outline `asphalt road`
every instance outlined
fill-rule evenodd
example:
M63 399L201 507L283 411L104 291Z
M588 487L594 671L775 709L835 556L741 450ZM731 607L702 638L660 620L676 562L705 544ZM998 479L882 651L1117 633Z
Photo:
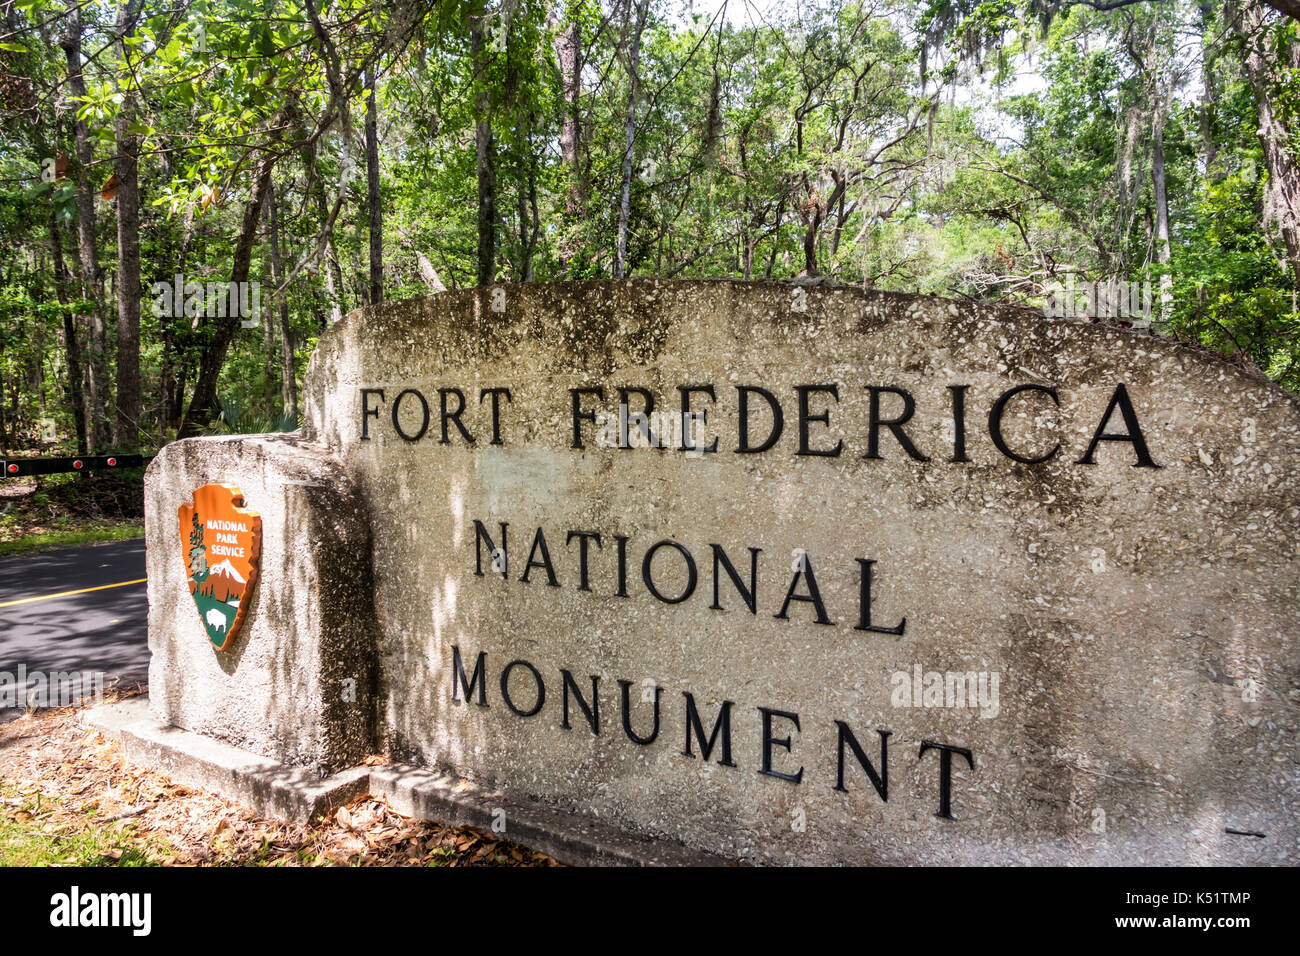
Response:
M0 674L15 682L22 664L30 676L34 672L102 672L104 688L146 682L148 666L145 546L143 539L0 558ZM0 691L0 721L14 716L22 710L8 707ZM36 687L29 676L28 687Z

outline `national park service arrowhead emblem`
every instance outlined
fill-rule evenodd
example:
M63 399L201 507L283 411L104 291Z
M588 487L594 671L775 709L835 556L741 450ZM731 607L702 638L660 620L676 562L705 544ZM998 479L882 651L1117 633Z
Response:
M193 491L193 503L182 504L178 511L182 554L187 570L187 582L209 640L218 651L228 648L244 622L258 576L262 536L261 515L244 509L245 499L237 487L219 484L207 484Z

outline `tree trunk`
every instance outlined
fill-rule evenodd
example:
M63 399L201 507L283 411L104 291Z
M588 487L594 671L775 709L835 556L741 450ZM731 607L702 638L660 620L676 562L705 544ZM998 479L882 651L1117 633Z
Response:
M82 387L82 361L75 317L68 307L68 272L63 255L57 214L51 209L49 225L55 278L56 295L60 304L64 306L62 310L67 379L66 392L72 407L78 454L87 455L87 436L85 402Z
M263 357L265 365L265 383L263 395L264 409L269 419L277 416L282 388L282 380L277 384L275 331L277 323L267 315L262 315L263 344ZM268 224L268 230L274 243L274 181L267 188L261 215ZM273 266L272 275L273 284L277 289L281 281ZM275 298L277 306L279 299L278 294Z
M625 119L625 145L622 168L622 186L618 226L617 247L614 277L621 279L627 275L627 256L630 210L630 201L635 133L635 115L641 34L644 26L649 0L639 0L636 5L636 18L629 60L629 86Z
M343 313L341 305L341 297L343 293L343 280L341 268L331 238L327 236L325 246L325 278L327 295L330 303L330 324L335 323L341 320ZM312 182L310 192L319 217L322 223L328 223L330 214L326 196L323 177L319 175L308 175ZM304 148L303 163L309 171L314 165L314 157L310 150Z
M1199 9L1201 21L1201 60L1202 102L1199 112L1199 121L1206 177L1217 179L1214 170L1218 152L1218 147L1214 129L1214 121L1218 108L1218 98L1214 72L1218 46L1215 35L1215 5L1212 0L1199 0Z
M116 121L117 154L115 171L119 182L116 198L117 216L118 275L116 284L117 314L116 411L113 442L120 448L136 448L139 444L139 422L141 406L140 359L140 262L138 165L139 137L130 134L129 129L135 120L135 96L128 93ZM125 38L134 32L137 4L129 0L122 6L117 24L119 52L124 66L129 58Z
M803 273L808 276L818 276L816 249L817 238L822 218L822 210L820 204L815 204L811 212L811 218L805 229L802 245L804 256L804 266Z
M432 263L422 252L416 251L415 255L417 260L418 268L422 278L431 293L435 294L447 291L445 286Z
M535 277L534 254L540 239L541 231L541 219L538 202L537 171L537 163L536 154L530 149L528 169L528 188L531 228L526 244L524 281L534 281Z
M74 126L75 148L78 164L77 175L77 227L81 290L81 298L90 302L88 321L89 334L86 376L89 428L88 442L91 450L103 450L111 441L108 418L107 328L104 311L104 279L99 265L94 217L95 190L91 180L94 152L87 121L77 119ZM61 43L66 55L70 96L75 97L85 96L87 92L81 62L82 36L82 17L80 5L74 5L69 14L68 30Z
M495 279L495 184L492 130L488 95L483 77L489 60L485 50L482 16L473 20L471 28L471 50L478 87L474 99L478 208L477 282L481 286L494 284Z
M569 178L565 206L566 227L559 248L560 267L571 278L571 263L576 253L575 242L572 230L577 226L585 200L578 150L580 131L580 54L581 36L579 23L580 7L575 3L569 13L569 24L554 40L560 75L564 106L559 142L562 164Z
M241 321L235 309L228 309L226 316L218 318L216 332L203 354L192 398L178 437L193 437L210 420L217 393L217 383L228 350ZM233 252L231 283L247 282L251 266L252 252L256 237L261 207L266 193L270 187L271 175L277 154L267 151L262 153L253 170L251 193L243 211L241 226ZM272 126L278 126L283 120L283 114L272 121Z
M343 278L340 264L331 239L327 238L325 255L327 259L326 288L330 303L330 323L336 323L342 319L344 313L341 304L341 299L343 292Z
M370 305L370 289L367 275L363 268L361 260L361 248L363 240L363 229L359 219L361 213L365 212L363 205L358 199L358 219L351 223L348 235L349 259L349 272L351 279L351 283L355 289L358 306L362 307Z
M535 161L532 148L531 129L535 118L532 113L521 109L515 109L513 133L515 204L517 231L515 270L515 281L525 282L531 280L533 217L530 211L530 196L533 192ZM507 44L503 101L509 104L517 103L521 76L520 64Z
M808 276L816 276L820 274L817 257L817 242L820 229L825 222L829 213L844 195L848 180L848 173L842 174L835 170L830 170L834 185L830 196L824 200L814 196L803 240L803 247L805 259L804 274Z
M1296 19L1300 19L1300 0L1267 0L1268 4L1278 11L1289 17Z
M275 302L279 324L282 366L281 377L281 410L296 418L298 414L298 394L296 384L296 360L287 299L287 289L277 293ZM273 186L268 189L268 224L270 232L273 281L278 289L283 281L283 271L276 195Z
M783 195L778 204L775 225L773 232L773 243L764 273L764 279L771 279L773 274L777 256L781 241L781 230L786 199Z
M383 264L382 209L379 190L380 178L377 132L377 112L374 67L368 73L368 88L365 139L367 170L367 200L369 212L369 275L371 303L377 305L383 301Z
M1153 112L1152 174L1155 211L1154 237L1157 259L1161 266L1167 266L1171 257L1168 202L1166 186L1166 175L1163 137L1166 103L1159 99ZM1163 270L1160 278L1161 298L1161 315L1167 322L1171 317L1169 313L1172 306L1172 277Z
M1245 70L1257 101L1258 135L1263 147L1268 179L1265 192L1265 226L1274 221L1282 237L1288 263L1300 283L1300 169L1291 150L1293 143L1291 131L1287 127L1277 101L1284 67L1294 68L1294 64L1283 64L1270 39L1263 8L1257 0L1246 0L1234 23L1245 44Z
M166 431L171 428L178 428L183 410L183 386L178 396L178 377L176 369L176 325L179 317L174 302L166 314L159 317L162 335L162 356L160 374L161 410L159 426L160 440L165 440ZM184 276L189 248L193 233L194 223L192 207L188 207L185 214L180 248L177 260L177 274Z
M754 244L752 229L758 224L753 222L749 184L749 172L747 150L746 146L750 128L748 126L740 130L737 140L738 154L740 163L741 213L741 260L740 265L743 278L748 281L752 279Z

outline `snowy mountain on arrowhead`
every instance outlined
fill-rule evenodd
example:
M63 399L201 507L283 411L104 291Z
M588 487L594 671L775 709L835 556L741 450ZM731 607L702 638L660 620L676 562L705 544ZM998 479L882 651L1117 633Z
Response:
M246 584L246 579L239 574L227 558L209 569L209 576L219 574L232 579L240 584Z

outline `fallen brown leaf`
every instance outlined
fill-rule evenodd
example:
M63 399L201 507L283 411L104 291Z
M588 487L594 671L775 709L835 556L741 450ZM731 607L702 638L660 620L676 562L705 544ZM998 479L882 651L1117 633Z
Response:
M459 866L503 863L531 866L556 866L550 858L473 829L406 817L394 812L384 799L366 794L312 825L300 825L262 818L211 793L179 785L154 772L127 763L118 745L81 725L73 710L41 712L0 725L0 812L23 826L43 828L56 841L105 826L103 818L132 813L128 823L115 824L112 832L118 855L105 858L120 862L123 846L137 847L149 859L167 866L258 864L295 866L360 864L369 866L420 865L435 857L440 864ZM366 759L371 767L388 762L381 754ZM28 808L39 798L42 802L38 818Z

